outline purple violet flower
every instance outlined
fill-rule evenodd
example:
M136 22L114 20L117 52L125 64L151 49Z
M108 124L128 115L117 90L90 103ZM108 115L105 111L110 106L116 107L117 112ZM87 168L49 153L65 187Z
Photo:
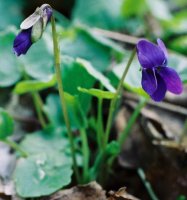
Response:
M136 46L138 59L142 67L142 87L150 96L154 101L162 101L165 96L167 90L175 94L181 94L183 89L182 81L176 71L172 68L168 67L167 62L168 55L167 50L162 40L158 39L157 38L157 42L158 46L146 40L140 40Z
M41 38L44 31L46 27L48 22L49 22L52 15L52 9L49 4L44 4L39 8L37 8L35 12L23 21L20 26L21 30L19 34L16 37L13 44L13 50L16 55L19 56L22 54L26 54L31 45L37 41Z

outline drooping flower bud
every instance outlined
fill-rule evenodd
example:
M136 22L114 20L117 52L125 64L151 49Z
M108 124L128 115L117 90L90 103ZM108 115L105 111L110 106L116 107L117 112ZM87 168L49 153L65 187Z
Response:
M21 30L19 34L16 37L14 41L13 48L14 53L18 56L19 56L22 54L26 54L31 45L39 40L42 36L43 32L44 32L48 22L49 22L52 15L52 10L51 6L47 4L43 4L43 5L35 10L35 12L23 21L20 26Z

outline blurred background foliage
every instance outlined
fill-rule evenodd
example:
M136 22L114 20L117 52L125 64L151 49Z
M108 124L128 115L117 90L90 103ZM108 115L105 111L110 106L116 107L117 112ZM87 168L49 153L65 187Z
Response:
M112 31L114 35L118 32L132 37L136 40L143 37L155 42L159 36L166 44L169 49L170 54L169 59L169 66L173 67L180 75L184 83L187 83L187 0L45 0L26 1L24 0L0 0L0 84L1 92L0 103L2 107L14 107L13 112L17 116L23 116L27 106L29 109L30 115L33 115L31 103L28 101L25 107L20 110L19 109L21 102L15 102L9 98L17 94L24 94L37 91L41 92L41 96L44 101L44 111L49 121L53 126L55 131L50 129L49 132L54 134L54 138L50 138L50 140L64 141L64 136L60 136L54 132L60 128L64 129L63 117L60 111L59 97L55 94L56 90L56 81L54 77L53 56L53 47L51 35L51 27L49 26L39 41L31 47L26 55L18 58L13 54L12 47L13 42L16 35L19 31L19 26L22 20L31 14L41 4L48 3L55 9L54 14L58 23L58 31L60 42L60 46L62 57L62 75L64 82L64 88L66 92L66 99L70 116L74 129L84 128L95 123L92 118L88 120L87 115L91 108L92 96L88 96L88 93L94 96L92 88L96 85L101 85L109 91L109 96L111 96L117 81L119 80L129 57L130 50L135 45L130 41L113 41L101 36L95 28ZM27 184L22 169L27 170L27 163L31 163L37 159L41 149L37 147L36 139L43 145L42 150L46 148L47 150L52 151L49 147L48 139L43 132L35 132L32 137L24 130L25 137L22 142L23 149L33 153L33 157L29 158L28 162L18 166L16 175L19 180L17 186L24 197L25 191L25 184ZM129 90L141 95L145 96L145 92L141 88L141 73L139 70L140 66L135 58L125 80L124 86ZM28 195L33 196L47 194L48 193L41 180L41 185L43 189L35 187ZM69 182L71 174L71 162L68 167L68 173L66 182L57 182L53 192ZM58 159L51 157L47 166L52 166ZM53 150L57 153L57 158L61 157L61 152L65 150L58 148ZM65 173L60 171L55 171L53 177L59 177L59 173ZM93 91L102 99L103 92ZM19 127L17 133L21 132ZM51 183L53 180L49 179Z

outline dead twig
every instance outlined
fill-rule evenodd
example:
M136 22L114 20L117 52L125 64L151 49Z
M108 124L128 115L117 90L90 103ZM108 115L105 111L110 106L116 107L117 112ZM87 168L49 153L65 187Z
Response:
M136 45L141 38L136 37L120 33L106 30L97 28L95 28L94 27L93 32L96 34L104 36L108 38L122 42L123 42Z

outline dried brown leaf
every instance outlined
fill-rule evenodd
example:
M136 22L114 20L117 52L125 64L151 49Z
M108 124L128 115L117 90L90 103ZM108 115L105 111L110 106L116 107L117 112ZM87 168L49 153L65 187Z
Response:
M128 193L127 194L126 187L123 187L121 188L116 192L111 191L109 192L110 196L108 199L109 200L141 200L139 199Z

